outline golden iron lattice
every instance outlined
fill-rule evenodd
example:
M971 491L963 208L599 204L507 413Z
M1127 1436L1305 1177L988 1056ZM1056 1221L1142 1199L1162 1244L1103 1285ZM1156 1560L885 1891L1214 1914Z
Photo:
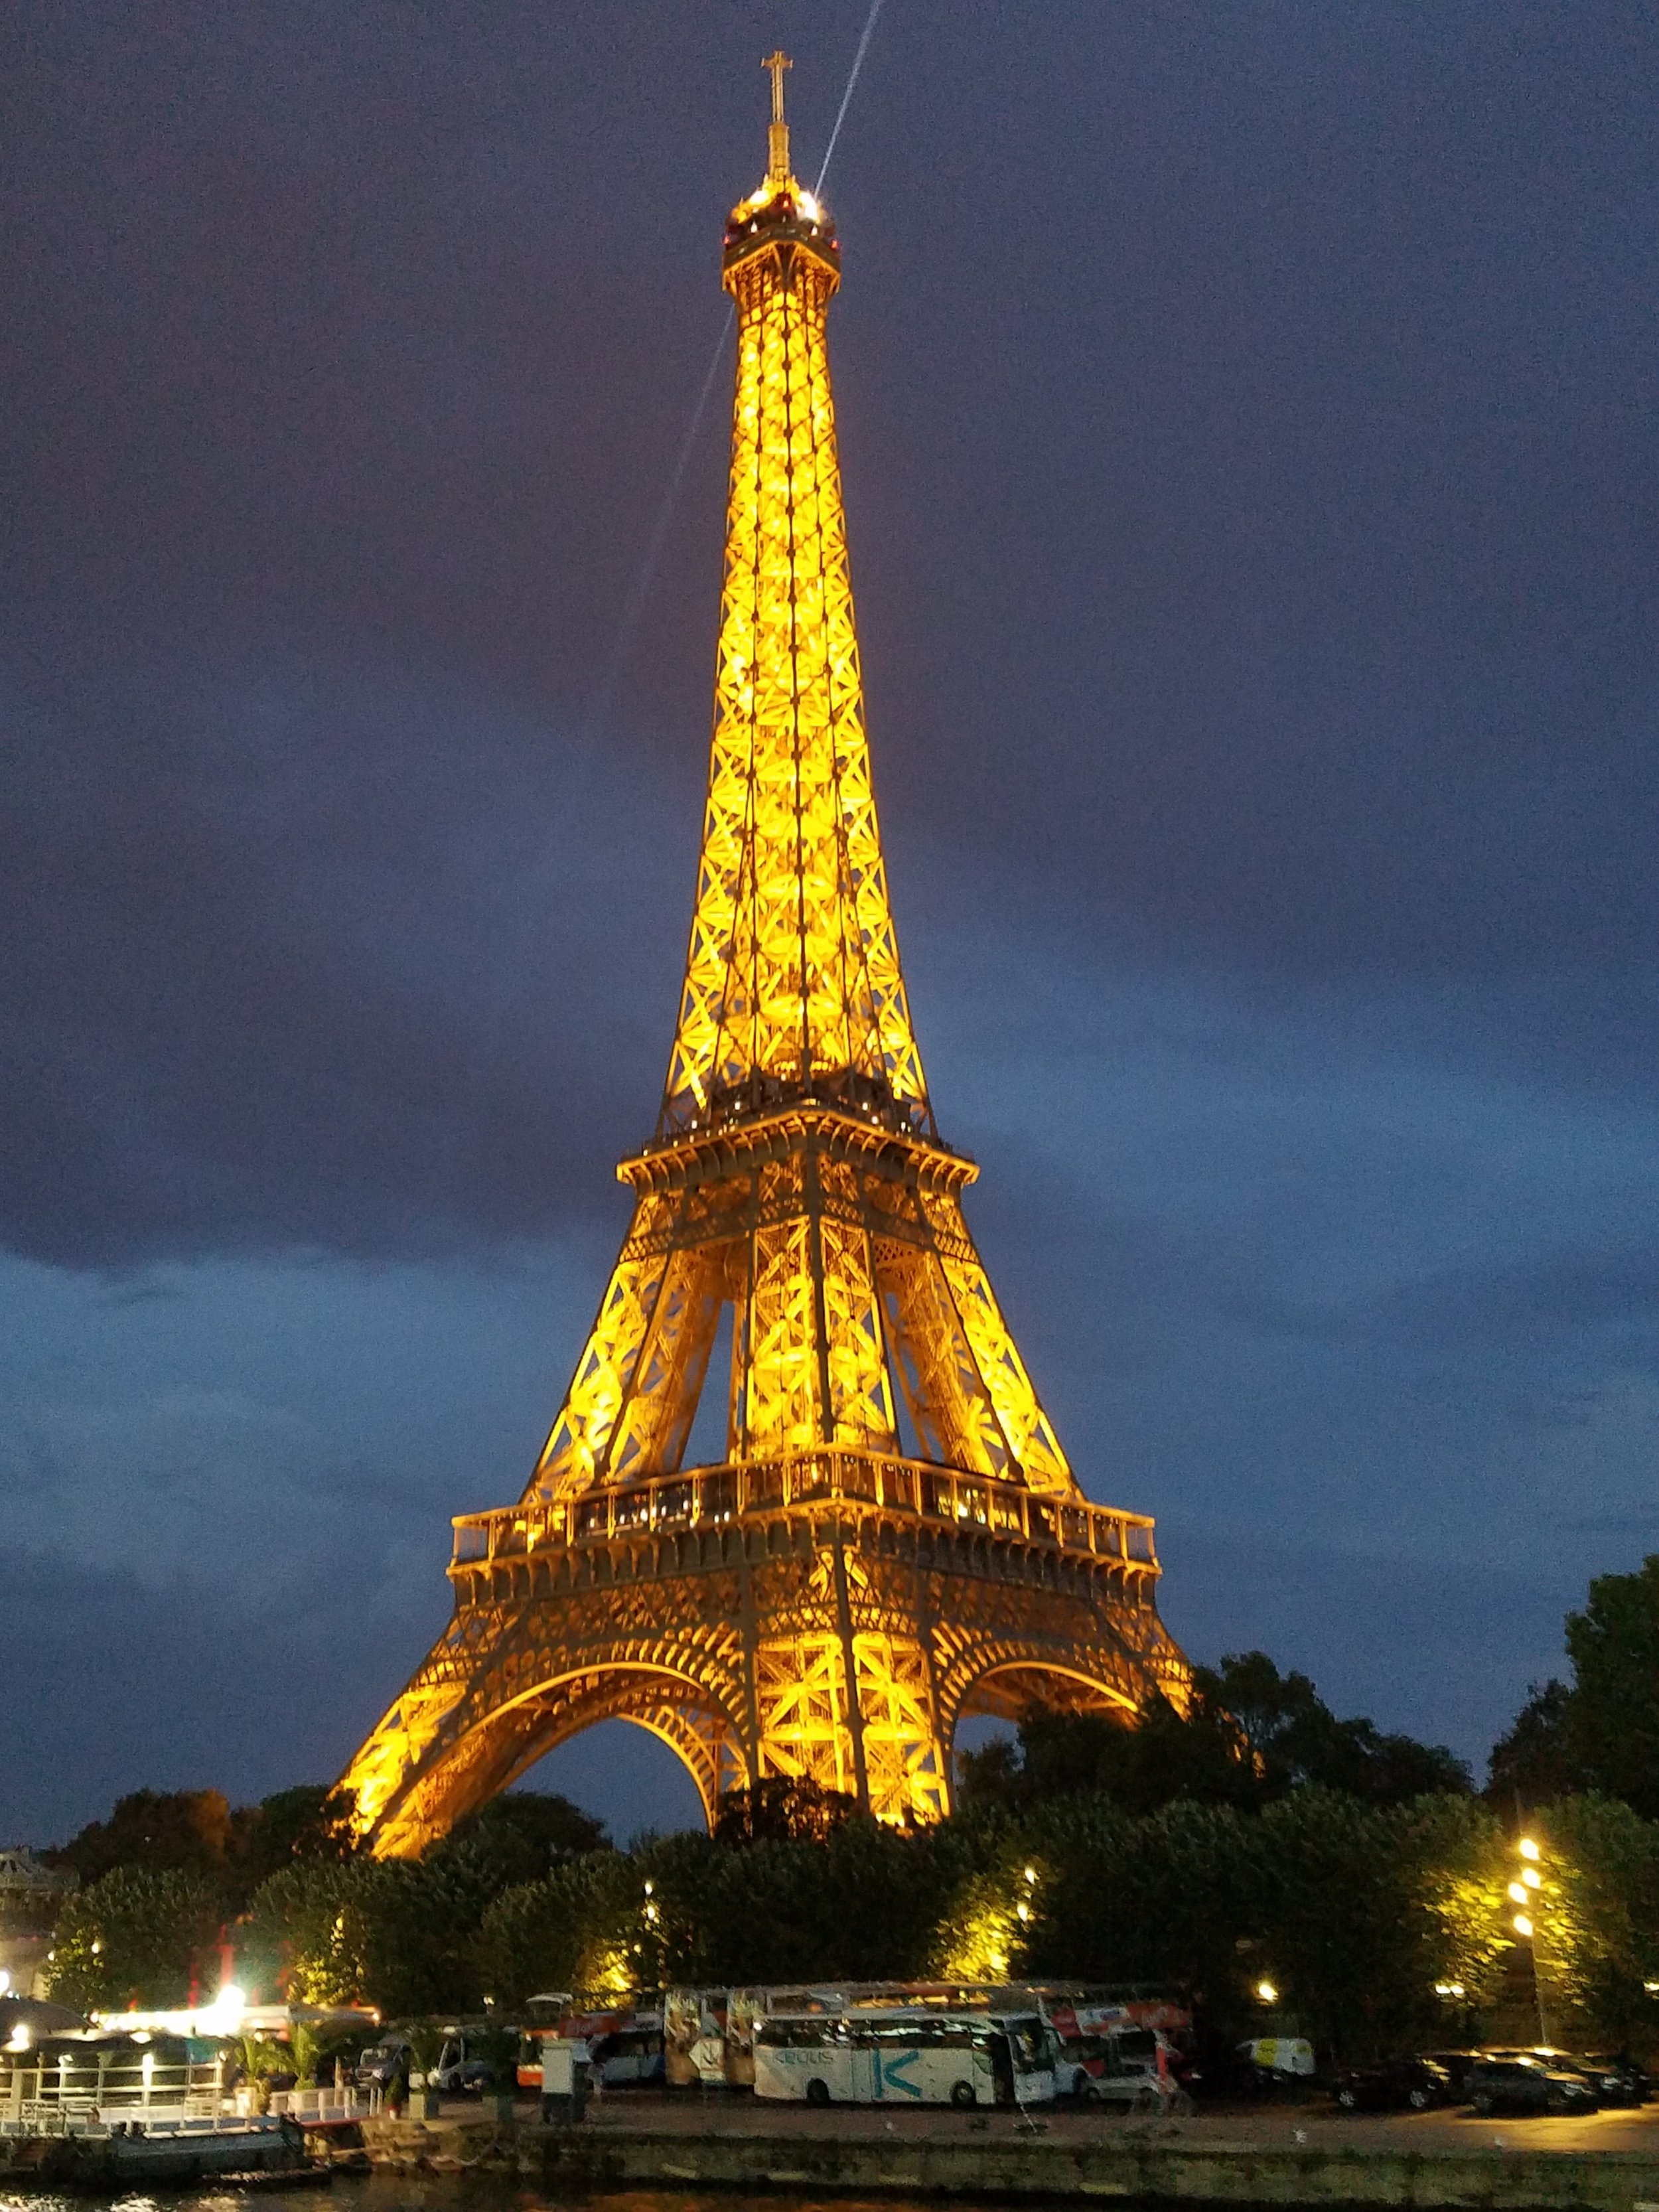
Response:
M688 1765L711 1820L722 1791L769 1775L811 1777L893 1822L937 1819L951 1809L951 1744L959 1719L1058 1701L1133 1716L1156 1686L1181 1701L1188 1670L1157 1615L1152 1522L1086 1502L1028 1376L967 1230L960 1195L978 1170L939 1141L901 971L872 786L824 336L840 258L830 216L792 176L776 54L768 179L729 218L723 281L738 311L732 461L708 799L684 990L656 1135L617 1171L634 1190L634 1217L564 1403L520 1504L456 1521L453 1621L347 1771L361 1827L381 1855L413 1854L580 1729L622 1717L659 1734ZM723 1460L683 1464L716 1344L729 1339Z

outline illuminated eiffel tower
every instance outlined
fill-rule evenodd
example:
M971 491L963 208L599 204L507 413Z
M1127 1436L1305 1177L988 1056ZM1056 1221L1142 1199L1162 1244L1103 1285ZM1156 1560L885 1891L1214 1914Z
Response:
M653 1139L617 1170L634 1192L634 1217L564 1403L520 1504L455 1521L453 1621L349 1768L360 1825L381 1855L414 1854L580 1729L621 1717L665 1738L690 1769L711 1820L723 1791L767 1777L810 1777L893 1822L932 1820L950 1810L953 1731L969 1714L1016 1715L1031 1702L1088 1706L1130 1720L1156 1685L1183 1703L1187 1667L1157 1616L1152 1522L1086 1502L1025 1371L964 1223L960 1195L977 1170L939 1139L902 981L871 781L824 331L841 263L831 217L791 173L781 55L775 55L769 175L727 222L722 272L738 322L730 486L708 800L685 977L663 1103ZM725 1454L717 1464L684 1464L715 1346L727 1346Z

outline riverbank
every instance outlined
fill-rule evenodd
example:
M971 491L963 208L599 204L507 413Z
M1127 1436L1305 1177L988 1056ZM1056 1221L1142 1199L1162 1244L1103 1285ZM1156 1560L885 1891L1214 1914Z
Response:
M1118 2199L1137 2203L1402 2206L1431 2212L1659 2212L1659 2112L1603 2113L1569 2121L1481 2122L1447 2113L1355 2120L1299 2108L1164 2120L1119 2120L1059 2111L1024 2121L1016 2113L758 2106L752 2100L611 2099L577 2127L544 2127L528 2106L508 2122L459 2106L436 2121L380 2119L363 2124L363 2147L375 2172L515 2175L559 2194L691 2189L902 2197Z

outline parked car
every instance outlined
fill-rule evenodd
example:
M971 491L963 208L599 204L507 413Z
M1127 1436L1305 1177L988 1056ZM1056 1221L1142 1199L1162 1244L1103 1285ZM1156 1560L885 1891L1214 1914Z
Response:
M1449 2078L1455 2100L1466 2100L1470 2074L1474 2065L1483 2058L1495 2054L1477 2049L1434 2050L1420 2055L1444 2070Z
M1599 2090L1602 2104L1622 2106L1640 2106L1647 2101L1651 2085L1650 2078L1626 2052L1588 2054L1579 2062Z
M1172 2048L1154 2029L1128 2028L1116 2033L1085 2033L1059 2039L1055 2063L1056 2095L1071 2097L1079 2105L1109 2105L1144 2112L1189 2109L1190 2100L1171 2070Z
M1626 2053L1594 2055L1571 2053L1549 2045L1526 2049L1498 2051L1490 2055L1510 2058L1532 2058L1548 2067L1577 2074L1589 2084L1599 2104L1607 2106L1638 2106L1646 2101L1649 2078Z
M1334 2095L1338 2106L1346 2112L1410 2109L1419 2112L1453 2102L1455 2094L1450 2072L1431 2058L1413 2057L1393 2060L1364 2067L1342 2069L1338 2075Z
M401 2074L406 2080L415 2066L411 2047L405 2038L388 2034L361 2052L355 2069L360 2087L385 2089L395 2074Z
M1645 2088L1645 2077L1627 2060L1622 2066L1612 2060L1602 2062L1552 2046L1540 2045L1528 2047L1497 2047L1485 2055L1498 2059L1534 2062L1548 2069L1575 2075L1589 2087L1598 2105L1626 2104L1642 2101L1633 2092L1638 2080Z
M401 2072L411 2087L427 2087L449 2095L479 2090L488 2084L491 2070L488 2063L470 2048L465 2033L457 2028L446 2036L436 2066L424 2081L408 2039L394 2033L363 2051L357 2063L356 2077L360 2086L385 2088L395 2073Z
M1519 2116L1548 2113L1586 2113L1596 2108L1597 2096L1590 2083L1579 2073L1528 2054L1511 2056L1485 2055L1471 2068L1467 2092L1472 2110L1481 2115Z

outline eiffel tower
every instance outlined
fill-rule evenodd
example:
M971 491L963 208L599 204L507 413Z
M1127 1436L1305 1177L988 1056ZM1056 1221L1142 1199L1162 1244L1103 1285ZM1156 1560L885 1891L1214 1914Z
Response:
M665 1739L691 1771L711 1823L724 1791L768 1777L809 1777L890 1823L933 1821L951 1810L953 1732L968 1715L1016 1717L1031 1702L1097 1710L1129 1722L1155 1687L1184 1704L1187 1665L1158 1618L1152 1522L1087 1502L1029 1378L972 1242L960 1201L977 1168L939 1138L902 978L872 788L825 337L841 259L831 216L792 174L780 54L773 55L769 174L726 223L722 279L738 314L732 458L708 788L685 976L661 1110L653 1139L617 1169L635 1195L632 1221L562 1407L520 1503L455 1520L453 1622L349 1767L359 1826L380 1856L414 1855L575 1732L617 1717ZM684 1464L715 1346L726 1407L723 1458Z

